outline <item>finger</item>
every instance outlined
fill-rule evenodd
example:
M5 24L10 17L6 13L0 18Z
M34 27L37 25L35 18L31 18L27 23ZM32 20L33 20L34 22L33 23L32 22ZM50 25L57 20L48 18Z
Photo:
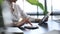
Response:
M28 22L32 27L31 21L28 20L30 19L25 19L25 22Z
M32 26L33 26L29 20L28 23Z
M33 26L30 22L29 24L32 26Z

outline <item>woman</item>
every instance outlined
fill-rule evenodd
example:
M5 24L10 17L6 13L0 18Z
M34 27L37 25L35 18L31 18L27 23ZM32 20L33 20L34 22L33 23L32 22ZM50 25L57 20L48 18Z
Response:
M22 26L23 24L28 23L32 26L31 21L30 20L35 20L34 18L31 18L31 17L27 16L27 14L23 12L19 6L19 5L16 4L16 2L17 0L5 0L5 3L3 3L2 7L3 7L3 11L2 14L3 14L4 21L6 25L7 23L10 23L8 25L13 25L13 26ZM9 15L10 17L7 16L5 15ZM6 9L7 9L7 12L6 12ZM39 18L38 20L40 20ZM8 14L7 13L8 12ZM5 13L4 13L5 12ZM8 19L9 19L9 20ZM8 20L8 21L7 20Z
M14 20L20 22L20 23L16 23L17 26L21 26L23 24L28 22L32 26L31 22L29 21L29 18L26 13L23 12L19 6L19 5L16 4L16 2L17 0L13 0L14 4L13 4L13 12L12 13L13 15L16 15L14 17L15 17ZM16 18L17 20L15 20L15 18ZM22 20L21 20L22 17ZM17 17L17 18L16 18Z

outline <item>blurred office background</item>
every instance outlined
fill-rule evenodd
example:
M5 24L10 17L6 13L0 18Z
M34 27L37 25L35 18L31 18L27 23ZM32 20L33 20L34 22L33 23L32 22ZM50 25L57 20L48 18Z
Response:
M22 10L32 17L38 18L42 19L43 17L43 11L38 5L38 9L36 5L32 5L28 2L25 0L18 0L17 3L21 8ZM50 17L48 18L50 19L57 20L55 19L60 19L60 4L59 6L60 1L59 3L60 0L47 0L46 1L47 7L47 11L50 13L52 13ZM46 0L44 0L36 0L43 4L43 7L45 5L44 1ZM38 17L37 15L37 11L39 15Z

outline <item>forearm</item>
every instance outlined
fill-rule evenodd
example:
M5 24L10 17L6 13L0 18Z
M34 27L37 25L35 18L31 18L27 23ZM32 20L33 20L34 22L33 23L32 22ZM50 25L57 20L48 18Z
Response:
M19 27L25 24L26 20L24 19L22 20L13 24L15 24L15 26L19 26Z
M24 19L21 21L14 24L19 27L25 24L25 23L29 23L32 27L31 21L30 23L29 18L25 18L27 19Z

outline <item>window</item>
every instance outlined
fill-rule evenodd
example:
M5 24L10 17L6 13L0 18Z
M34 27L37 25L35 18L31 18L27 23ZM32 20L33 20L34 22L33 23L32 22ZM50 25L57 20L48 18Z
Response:
M18 0L17 3L18 4L19 4L22 10L28 14L36 14L36 15L32 16L33 17L37 18L37 14L38 11L39 14L44 12L43 11L40 7L39 7L35 5L30 4L30 3L25 0ZM36 0L42 3L44 6L44 0ZM38 8L37 9L37 7L38 7Z
M59 5L60 1L60 0L52 0L52 12L56 15L53 15L53 20L57 20L60 19L60 3Z
M22 10L28 14L37 14L38 11L38 14L43 14L43 10L38 6L34 5L32 5L28 2L25 0L18 0L17 3L18 4L19 4ZM60 16L58 15L57 17L56 14L59 14L60 14L59 12L60 10L60 4L59 6L60 1L59 3L60 0L46 0L47 3L47 11L51 13L52 11L55 16L52 16L54 20L56 17L60 18ZM38 18L42 18L44 17L40 15L37 17L37 15L30 15L33 17ZM43 4L43 7L45 5L44 2L45 0L36 0ZM51 19L51 15L50 18L48 19ZM38 8L37 9L37 7L38 7Z

